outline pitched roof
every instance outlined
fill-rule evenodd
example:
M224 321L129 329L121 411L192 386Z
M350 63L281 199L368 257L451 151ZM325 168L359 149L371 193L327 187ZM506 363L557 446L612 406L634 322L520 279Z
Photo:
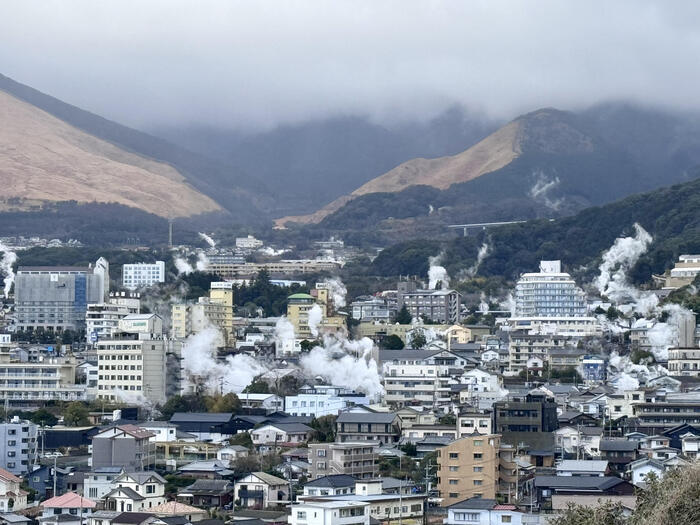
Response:
M556 468L557 471L574 471L578 472L585 471L597 471L604 472L608 466L608 461L602 460L562 460Z
M120 478L127 476L134 480L139 484L142 484L153 478L162 483L166 484L167 482L161 475L155 472L151 471L136 471L134 472L126 472L121 475Z
M309 432L313 430L312 428L302 423L290 422L291 423L277 422L273 421L266 423L260 428L264 428L266 426L272 426L278 429L287 433L305 433ZM257 428L254 432L258 430Z
M124 424L126 425L111 426L99 432L92 438L94 439L98 437L102 434L112 431L119 430L137 439L142 439L149 438L155 436L155 434L145 429L132 424Z
M21 479L10 472L2 468L0 468L0 479L7 481L17 482L21 482Z
M51 508L93 508L97 505L95 502L87 498L85 498L73 492L69 492L59 496L53 497L41 503L44 508L48 507Z
M168 501L149 509L149 511L155 514L177 515L180 514L191 514L206 513L206 510L175 501Z
M286 480L273 475L268 474L264 472L252 472L249 474L256 477L262 481L270 485L285 485L289 482Z
M449 506L448 508L455 509L464 509L487 510L493 509L493 508L498 502L494 499L472 497L456 503Z
M232 418L234 413L214 413L192 412L176 412L171 417L170 422L175 424L179 423L190 422L221 423L228 423Z
M341 474L337 475L330 475L317 478L305 484L304 487L329 487L336 488L350 486L354 486L356 481L355 477L348 475Z
M618 477L608 476L535 476L535 486L540 487L564 490L565 491L604 491L614 487L621 483L626 482Z
M359 413L351 412L342 412L337 419L337 423L381 423L390 424L399 416L391 412L387 413L373 413L363 412Z
M211 492L222 493L228 491L233 487L228 480L222 479L197 479L191 484L178 490L178 493L191 493L195 492L200 493L200 492L213 493Z
M129 487L118 487L113 489L103 497L106 498L121 492L129 498L135 501L140 501L145 498Z
M599 450L602 451L633 451L637 449L639 445L639 443L635 441L630 441L623 439L600 439Z
M122 512L116 517L112 519L112 524L138 525L154 517L152 513L138 512Z

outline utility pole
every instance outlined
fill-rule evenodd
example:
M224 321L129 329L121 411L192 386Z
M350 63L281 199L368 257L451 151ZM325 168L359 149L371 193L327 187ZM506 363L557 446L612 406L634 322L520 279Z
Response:
M53 481L53 496L51 497L56 497L57 495L57 458L54 454L54 460Z

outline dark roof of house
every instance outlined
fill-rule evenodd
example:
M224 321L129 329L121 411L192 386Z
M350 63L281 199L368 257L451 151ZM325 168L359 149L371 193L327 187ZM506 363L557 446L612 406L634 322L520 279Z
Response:
M497 501L493 499L472 497L456 503L449 506L449 508L454 509L473 509L477 510L492 509L496 505Z
M189 519L184 516L168 516L166 517L159 517L158 519L164 522L168 525L185 525L189 523Z
M390 361L395 359L406 360L421 360L426 359L436 354L446 351L441 349L435 350L401 349L403 350L379 350L379 361L382 362Z
M639 443L635 441L630 441L623 439L600 439L599 451L633 451L637 449L639 445Z
M204 519L206 520L202 520L195 522L199 525L224 525L225 522L223 520L215 519ZM247 523L247 520L246 522L243 523Z
M193 483L186 487L181 488L177 491L180 493L185 492L190 493L194 492L201 493L224 493L231 490L233 487L229 481L224 479L198 479Z
M155 515L149 513L135 512L124 512L112 520L113 524L138 525Z
M194 422L217 423L228 423L233 417L233 413L213 413L191 412L177 412L172 415L170 421L171 423Z
M342 412L337 419L337 423L392 423L398 416L392 412L386 413L379 412L377 413L371 413L363 412L359 413L349 412Z
M608 490L616 486L626 482L618 477L610 476L535 476L535 486L539 488L545 488L580 491L603 491Z
M355 485L356 480L353 476L341 474L339 475L331 475L318 478L305 484L304 487L330 487L335 488L351 486Z
M269 421L264 423L264 426L269 425L273 426L287 433L304 433L312 431L313 429L307 425L302 423L292 422L285 422Z
M124 493L126 496L136 501L140 501L145 498L132 489L128 487L117 487L112 490L104 496L105 498L109 497L114 494L120 492Z

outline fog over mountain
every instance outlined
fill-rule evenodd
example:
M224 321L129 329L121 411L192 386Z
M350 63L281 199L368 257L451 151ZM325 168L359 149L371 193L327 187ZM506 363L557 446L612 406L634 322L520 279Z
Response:
M0 5L0 62L3 74L100 115L147 131L179 125L203 125L258 132L283 124L357 116L385 126L432 118L456 104L491 119L503 121L540 107L579 110L599 102L622 100L681 110L700 110L700 71L694 66L700 51L699 3L689 1L668 3L645 1L594 2L518 1L457 2L389 0L379 2L325 1L275 2L149 0L42 2L7 0Z

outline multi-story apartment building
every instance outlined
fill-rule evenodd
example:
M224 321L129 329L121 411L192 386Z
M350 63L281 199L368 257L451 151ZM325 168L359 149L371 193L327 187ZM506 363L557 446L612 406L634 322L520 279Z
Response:
M167 373L166 358L167 342L163 336L162 318L155 314L128 315L119 322L119 331L110 338L106 338L96 343L96 350L98 361L98 375L97 398L113 401L143 397L155 404L166 402L166 377Z
M172 305L172 336L178 338L184 338L190 335L199 333L211 326L216 327L222 335L224 344L228 346L233 344L235 340L234 313L234 299L233 284L229 282L212 282L208 297L200 297L197 303L192 304L182 303Z
M509 354L509 371L515 373L522 371L529 367L532 368L531 360L542 363L550 361L550 352L557 351L573 346L571 340L566 337L554 334L547 335L537 334L532 334L523 330L519 330L510 333L509 344L508 348Z
M245 237L237 237L235 240L235 244L236 248L243 249L252 250L260 248L264 245L263 241L256 239L253 235L248 235Z
M66 329L84 329L87 304L104 302L108 298L109 286L109 264L104 258L100 258L94 266L82 267L34 267L22 266L18 269L15 284L15 310L18 328L23 329L42 328L49 331L60 331Z
M548 398L543 392L533 391L521 398L517 397L510 400L496 402L493 407L494 419L494 431L501 434L508 432L553 432L558 428L557 405L553 398Z
M397 310L396 301L390 301L387 297L364 296L358 298L350 304L352 318L359 321L370 321L389 322L395 317Z
M561 261L540 261L540 272L522 274L516 285L515 294L515 317L561 317L582 316L586 314L585 294L576 284L569 274L561 271Z
M135 290L139 288L150 286L157 283L161 283L165 282L165 261L157 261L154 263L142 263L124 264L122 267L122 283L124 287L129 290Z
M379 355L379 361L382 367L383 379L386 393L384 399L387 404L399 406L410 405L421 405L432 408L449 403L451 399L451 383L464 372L466 360L447 350L380 350Z
M140 313L140 294L136 292L111 292L108 301L88 304L86 312L86 332L89 341L95 339L99 339L103 337L108 337L114 334L118 327L119 321L128 315Z
M36 424L26 420L20 420L17 416L10 421L0 424L0 467L16 475L21 476L25 475L31 472L34 465L38 462L37 449L37 442L38 428Z
M314 479L329 475L337 475L341 474L350 475L357 478L374 478L377 474L377 455L378 445L364 441L359 442L329 443L309 443L309 479Z
M674 289L691 284L695 278L700 272L700 255L685 254L679 256L679 259L674 268L669 271L665 277L664 288L670 289Z
M291 415L300 416L312 416L316 418L328 415L337 415L346 408L356 405L366 405L370 402L367 396L341 387L337 387L320 385L316 387L308 387L300 389L297 395L285 397L285 411Z
M287 305L287 318L294 327L296 339L315 339L319 334L336 332L345 330L345 320L343 316L335 315L334 306L328 290L320 282L316 289L312 290L312 294L298 293L289 295ZM316 306L320 311L315 329L316 335L309 324L310 313Z
M444 289L437 290L433 289L418 289L415 281L403 281L398 283L397 300L397 309L400 310L405 306L414 318L426 317L431 320L443 323L459 323L461 318L461 312L460 308L461 296L457 291Z
M488 435L492 433L492 415L490 411L485 411L465 410L460 412L457 418L457 431L458 437L463 437L475 434L475 433Z
M511 461L504 461L503 470L501 474L502 462L500 456L501 442L500 435L495 434L467 436L460 438L439 449L437 460L438 464L437 479L438 490L443 502L442 506L446 507L465 499L475 497L495 499L496 495L499 491L499 485L502 475L508 483L515 474L515 464Z
M700 376L700 348L688 347L690 348L670 348L668 351L668 369L670 374L676 376Z
M91 465L94 470L103 467L123 467L127 472L146 470L155 463L155 447L149 445L150 439L155 435L148 430L132 425L120 425L105 429L92 437L91 452Z
M696 426L700 424L700 392L685 392L683 393L672 393L662 394L652 399L646 399L642 402L632 405L633 416L636 420L635 429L648 435L660 434L678 425L687 424Z
M397 443L401 435L401 420L396 414L392 413L358 412L342 412L336 420L336 441L341 443L358 441L362 442L373 441L386 444L391 443Z

